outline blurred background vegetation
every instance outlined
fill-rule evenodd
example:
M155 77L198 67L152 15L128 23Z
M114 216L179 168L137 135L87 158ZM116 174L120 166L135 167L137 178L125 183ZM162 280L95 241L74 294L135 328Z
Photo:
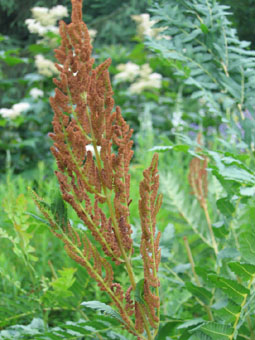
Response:
M132 176L131 193L133 201L130 207L131 223L134 230L135 250L139 251L139 219L137 205L142 171L150 162L153 149L160 153L159 169L164 200L157 226L162 233L162 252L161 287L163 320L192 320L195 315L203 315L202 307L192 297L200 291L184 285L192 280L192 275L182 240L184 236L188 236L197 267L202 267L206 274L212 270L215 259L212 255L205 216L191 192L188 181L190 160L201 151L208 159L208 208L221 252L219 261L223 261L223 271L230 272L224 261L234 258L240 230L249 230L255 219L254 199L255 185L254 167L255 133L255 70L255 8L253 0L195 0L84 0L84 19L89 29L97 31L93 41L93 56L98 64L108 58L112 59L110 70L116 104L120 105L124 117L132 127L135 153L130 170ZM80 306L81 301L92 299L108 302L98 287L92 284L86 271L68 258L59 240L54 238L41 218L27 187L32 188L50 204L59 188L53 172L56 168L50 150L52 143L48 135L51 130L52 111L48 98L54 94L54 49L60 43L59 35L49 32L43 36L30 32L25 21L32 18L31 9L38 6L50 8L59 5L67 7L69 17L62 17L66 22L70 21L71 5L69 0L0 0L0 203L0 248L5 250L0 253L0 330L15 324L17 328L9 330L11 339L34 339L32 333L65 321L86 318ZM85 227L69 207L68 218L78 231ZM189 339L185 327L176 331L178 324L165 325L183 339ZM126 283L125 272L118 266L117 275L121 283ZM124 339L108 330L105 339ZM249 339L249 331L245 325L243 332ZM136 273L139 278L139 258ZM91 319L97 314L87 313ZM28 326L20 331L20 324ZM46 73L45 63L51 71ZM160 34L166 39L158 39ZM22 333L30 334L23 338Z
M31 15L31 8L37 6L52 7L60 4L67 7L70 14L71 5L69 0L60 1L54 0L39 1L31 0L26 1L2 0L0 4L1 21L0 26L0 44L1 48L0 61L0 108L8 108L25 98L31 105L32 111L28 112L25 117L19 117L14 121L8 122L0 118L0 155L1 173L6 159L6 151L10 152L15 172L19 172L36 165L37 161L50 157L49 147L50 142L46 135L51 129L51 110L48 103L48 97L53 89L51 79L40 75L36 72L34 57L38 54L51 55L51 59L54 60L52 51L47 46L36 44L39 35L30 33L25 22ZM136 35L136 24L130 17L136 14L147 13L154 1L138 0L123 1L115 0L89 0L84 2L84 19L90 29L95 29L97 33L94 43L94 53L98 62L108 57L112 58L113 66L131 59L138 64L144 64L148 58L143 45L139 43L139 39ZM229 17L237 29L240 39L250 41L253 47L255 38L253 19L255 10L251 0L245 0L240 3L227 0L221 0L221 3L229 5L233 14ZM133 122L134 129L138 131L140 123L134 106L122 96L123 92L118 91L116 99L126 112L126 118ZM172 76L172 70L166 71L166 64L159 63L156 57L149 56L150 66L157 71L163 71L168 78ZM41 88L44 92L44 96L41 100L32 103L29 99L29 91L34 87ZM141 97L135 99L138 110L153 111L153 98L145 110ZM157 117L153 118L156 126L161 130L160 126L167 122L161 118L163 114L158 113ZM174 92L178 92L177 86L167 100L173 100ZM153 97L153 94L146 93L145 96L148 103L148 97ZM169 121L168 126L162 129L166 131L171 128ZM114 66L111 73L116 73ZM166 80L165 87L170 84Z

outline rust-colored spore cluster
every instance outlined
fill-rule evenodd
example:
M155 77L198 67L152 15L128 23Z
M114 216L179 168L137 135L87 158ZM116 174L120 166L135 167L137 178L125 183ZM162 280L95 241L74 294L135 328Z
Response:
M191 160L189 167L190 167L189 175L188 177L189 183L192 188L193 189L192 194L194 194L202 207L204 206L207 196L208 192L207 175L207 159L205 158L202 160L196 157Z
M79 232L72 227L68 221L66 225L59 225L42 206L39 199L35 195L35 200L39 207L51 224L53 233L64 242L66 251L71 258L86 268L88 273L109 296L121 314L125 327L139 339L145 339L142 332L146 331L148 339L152 339L150 335L149 327L158 328L159 318L159 281L157 275L160 258L159 241L160 235L156 233L156 217L162 201L161 196L157 196L159 181L157 170L158 155L154 155L151 166L144 173L144 178L140 185L140 196L139 207L142 231L141 245L140 249L144 265L143 304L131 298L136 289L136 281L131 262L133 252L132 233L129 217L130 193L130 181L129 166L133 154L131 137L133 132L123 118L119 107L114 108L113 92L108 71L111 62L110 58L93 70L94 59L90 57L92 48L87 27L82 20L82 0L72 0L72 22L68 25L61 20L60 24L61 46L55 51L58 62L56 66L60 73L60 79L53 79L56 85L55 96L49 100L54 111L53 127L54 132L49 135L55 142L51 149L59 167L56 173L64 201L71 205L90 232ZM130 280L130 285L125 292L119 283L114 282L114 272L111 260L117 265L124 264ZM136 318L135 322L131 319L132 314ZM91 242L91 235L96 242Z

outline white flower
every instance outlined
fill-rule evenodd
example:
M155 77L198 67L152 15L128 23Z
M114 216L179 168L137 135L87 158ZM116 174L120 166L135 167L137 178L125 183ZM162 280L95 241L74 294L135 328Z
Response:
M1 114L3 118L8 118L12 119L17 117L18 116L24 111L28 110L30 108L30 104L25 102L21 102L21 103L14 104L11 109L4 108L0 109L0 114Z
M133 81L135 78L139 73L140 69L139 65L135 64L131 62L129 62L125 64L120 64L117 66L117 70L122 71L116 75L115 76L114 78L117 80L122 81Z
M145 78L141 78L139 79L129 87L129 89L130 93L137 94L139 94L145 90L153 89L154 88L158 88L158 90L161 86L162 77L160 74L156 73L151 73L151 74L146 76Z
M44 56L39 54L35 56L35 63L38 70L38 73L48 77L54 76L52 75L58 73L58 71L52 61L45 58L44 57Z
M43 97L44 93L43 91L37 88L32 88L29 93L30 94L32 98L36 99L40 97Z
M6 108L1 108L0 111L0 115L4 118L14 118L16 117L14 111L14 110Z
M55 20L58 20L64 17L67 17L68 15L68 11L66 7L61 5L58 5L49 10L49 15L53 18L55 18Z
M26 19L25 22L28 27L28 30L32 33L39 34L41 36L45 35L47 32L48 31L46 27L43 26L38 22L34 19Z
M49 12L49 9L45 7L33 7L31 10L33 18L39 21L40 21L41 18L47 16Z
M147 63L145 64L144 64L141 66L140 75L141 78L146 78L151 74L152 70L148 63Z
M164 37L166 39L170 39L170 37L168 36L160 36L160 33L166 29L168 27L152 28L152 27L158 22L154 20L150 20L150 16L147 12L143 14L137 15L132 15L131 18L136 22L137 26L137 32L138 36L142 39L146 36L153 37L157 39L160 39Z
M23 102L15 104L12 106L12 108L18 115L23 112L29 109L30 108L30 104L26 102Z
M57 21L62 18L68 16L68 13L67 8L61 5L57 5L59 6L56 6L51 9L49 9L45 7L35 7L31 9L32 13L33 19L27 19L25 22L27 25L30 32L38 34L42 36L46 34L48 32L58 33L58 29L56 26Z
M91 42L92 43L93 42L95 37L97 33L97 30L93 29L89 29L88 31L90 36Z
M50 10L48 8L44 7L35 7L31 9L33 18L43 26L55 25L57 21L57 19L50 14Z
M95 156L95 152L94 148L92 144L88 144L90 145L86 145L86 149L87 153L89 150L91 152L93 156ZM101 147L102 146L97 146L97 150L100 154Z

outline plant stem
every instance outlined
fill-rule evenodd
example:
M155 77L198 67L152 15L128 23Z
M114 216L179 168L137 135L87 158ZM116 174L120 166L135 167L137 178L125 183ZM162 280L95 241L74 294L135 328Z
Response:
M201 283L197 274L195 270L195 265L192 254L188 241L186 236L183 237L184 243L188 257L189 261L191 265L191 269L194 276L195 281L197 285L197 286L202 287ZM212 321L214 320L213 317L210 307L205 304L201 301L202 304L204 308L207 313L209 320Z
M202 203L202 207L204 211L208 227L209 228L209 232L211 237L213 248L216 256L217 258L218 252L218 248L213 231L212 226L211 220L208 211L208 207L206 202L205 199Z

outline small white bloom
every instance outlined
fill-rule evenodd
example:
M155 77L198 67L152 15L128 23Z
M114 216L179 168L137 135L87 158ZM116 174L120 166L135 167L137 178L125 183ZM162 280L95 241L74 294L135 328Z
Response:
M44 16L47 16L49 12L49 9L45 7L41 7L37 6L39 7L33 7L31 10L33 18L39 21L40 21L40 18Z
M14 110L6 108L1 108L0 111L0 115L4 118L15 118L16 116L14 112Z
M129 62L125 64L120 64L117 66L117 70L121 71L114 77L116 80L123 81L133 81L135 78L139 73L140 69L139 65L136 64L131 62Z
M68 13L67 8L61 5L57 5L59 6L56 6L51 9L49 9L45 7L35 7L31 9L32 13L33 19L27 19L25 22L27 25L30 32L38 34L42 36L46 34L47 32L51 32L58 33L58 29L56 26L57 21L62 18L68 16Z
M136 22L137 26L137 32L138 36L142 39L144 39L145 36L153 37L157 39L161 39L160 33L164 31L167 27L153 28L152 27L158 22L154 20L150 20L150 15L147 13L143 13L145 14L136 15L132 15L131 18ZM166 39L170 39L170 37L169 36L163 36L168 38Z
M57 20L61 19L61 18L69 16L68 15L68 11L66 7L61 5L58 5L49 10L49 15Z
M43 75L49 77L53 76L53 74L57 74L59 72L52 61L45 58L44 57L44 56L39 54L35 56L35 63L38 70L38 73Z
M88 144L90 145L86 145L86 149L87 153L89 150L91 152L93 156L95 156L95 152L94 148L92 144ZM97 146L97 150L100 154L101 147L102 146Z
M12 107L12 108L17 114L18 115L23 112L29 109L30 108L30 104L25 102L21 102L21 103L14 104Z
M152 70L148 63L147 63L145 64L144 64L141 66L140 75L141 78L146 78L151 74Z
M97 30L93 29L89 29L88 31L90 36L91 42L91 44L94 40L97 33Z
M0 109L0 116L1 114L3 118L8 118L12 119L17 117L18 116L24 111L28 110L31 104L23 102L15 104L14 104L11 109L3 108Z
M151 73L151 74L146 76L146 77L138 79L135 83L132 84L129 88L130 93L136 94L140 94L141 93L145 90L147 90L155 88L159 89L161 87L162 77L160 74L156 73Z
M32 88L29 93L30 94L32 98L36 99L40 97L43 97L44 93L43 91L37 88Z
M50 10L48 8L44 7L35 7L31 9L33 18L39 23L44 26L55 25L57 20L57 19L50 14Z
M47 32L48 31L46 27L43 26L38 22L34 19L27 19L25 22L28 27L28 29L30 32L31 33L39 34L41 36L45 35Z

